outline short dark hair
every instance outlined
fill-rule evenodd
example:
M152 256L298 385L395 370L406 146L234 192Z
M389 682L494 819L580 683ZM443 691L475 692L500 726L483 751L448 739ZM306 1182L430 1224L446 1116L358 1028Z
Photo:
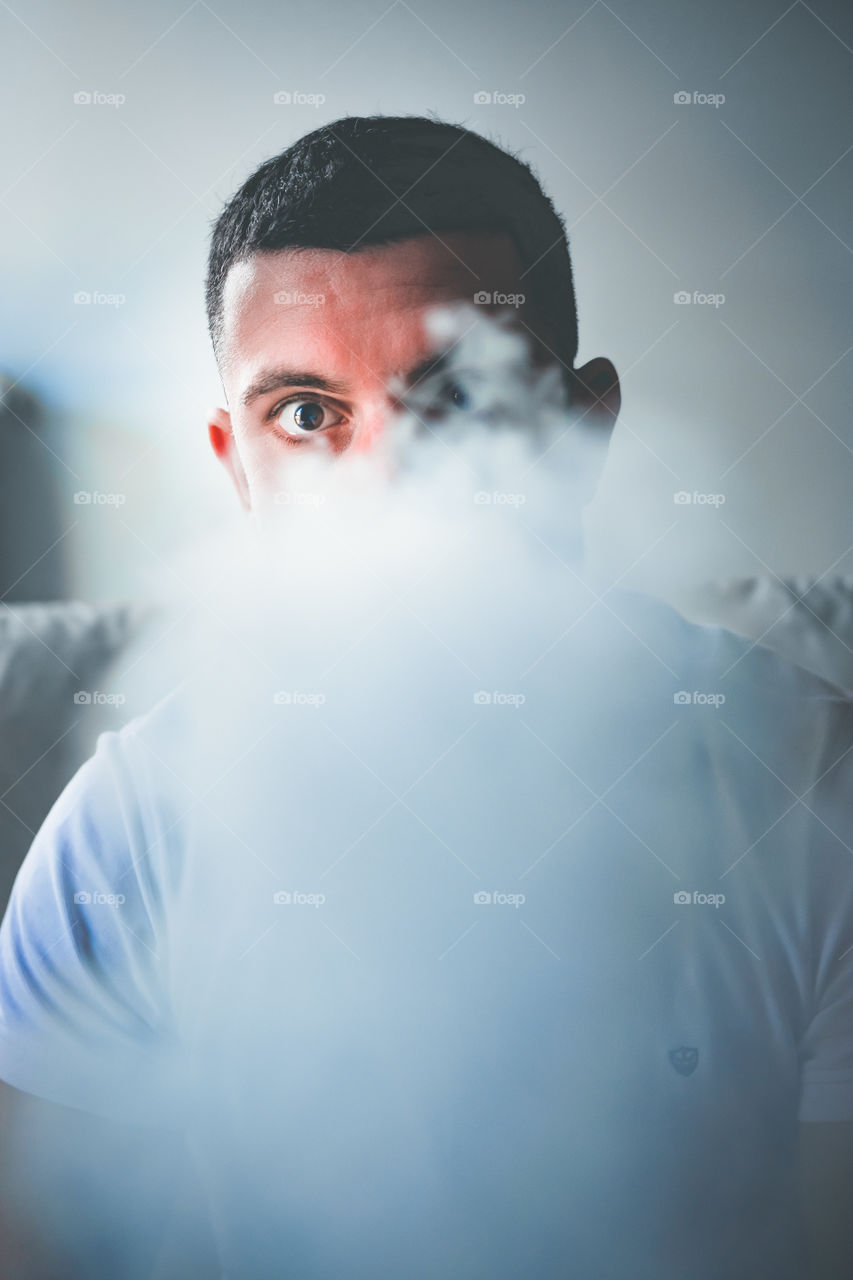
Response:
M432 232L459 230L502 231L512 236L524 268L526 292L535 313L544 319L554 356L571 370L577 354L577 318L571 262L564 223L529 166L507 151L463 127L425 116L348 116L314 130L259 167L233 195L214 224L208 262L206 305L211 338L217 355L221 346L224 285L230 266L255 254L293 248L335 249L351 252Z

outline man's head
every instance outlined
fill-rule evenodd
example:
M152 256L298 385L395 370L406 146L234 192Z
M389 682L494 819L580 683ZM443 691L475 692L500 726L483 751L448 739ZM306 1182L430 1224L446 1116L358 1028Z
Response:
M536 362L562 364L576 400L592 393L612 419L618 406L618 384L609 362L597 360L575 372L577 325L572 273L564 225L527 165L465 128L418 117L348 117L317 129L262 165L229 201L214 227L209 260L206 300L211 333L229 408L215 410L208 427L214 450L227 467L245 505L254 507L274 487L285 449L324 446L336 453L366 448L380 435L395 406L389 388L395 378L410 384L422 376L433 354L422 321L424 312L436 303L461 300L491 308L511 306Z

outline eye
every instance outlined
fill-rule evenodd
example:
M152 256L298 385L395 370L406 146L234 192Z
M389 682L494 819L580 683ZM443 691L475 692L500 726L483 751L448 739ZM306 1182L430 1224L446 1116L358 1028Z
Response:
M470 394L460 383L450 383L448 389L448 396L452 404L457 408L465 411L471 407L472 401Z
M441 374L425 378L403 397L403 404L413 410L420 418L433 421L447 418L457 412L468 413L474 406L474 397L469 381Z
M413 399L423 416L429 419L440 419L456 412L466 413L476 408L478 399L477 388L473 385L477 379L473 377L467 376L464 380L457 378L442 377L429 385L425 385L417 390L417 400Z
M282 430L291 438L301 438L340 424L344 419L344 415L315 399L304 397L295 397L278 405L269 416L277 421Z

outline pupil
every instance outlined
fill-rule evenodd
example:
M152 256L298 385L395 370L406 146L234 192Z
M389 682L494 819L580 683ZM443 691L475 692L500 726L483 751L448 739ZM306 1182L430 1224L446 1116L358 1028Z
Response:
M462 409L470 407L470 400L468 395L464 389L458 385L455 385L451 393L451 399L455 406Z
M313 430L319 427L323 413L322 407L316 403L308 402L297 407L294 415L297 426L304 430Z

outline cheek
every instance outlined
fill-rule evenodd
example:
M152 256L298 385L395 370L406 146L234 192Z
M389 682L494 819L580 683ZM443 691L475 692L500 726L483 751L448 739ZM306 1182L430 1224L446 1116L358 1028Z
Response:
M256 511L272 509L285 500L282 496L288 488L287 459L291 452L285 444L268 436L256 436L251 439L243 456L252 508Z
M235 431L236 442L251 494L253 506L261 504L267 505L281 493L293 486L300 460L307 460L318 456L337 457L349 448L353 433L349 424L344 424L315 439L291 439L271 423L262 426L255 425L243 432Z
M285 453L274 436L271 425L265 428L254 422L235 421L233 425L235 446L247 481L254 506L258 497L265 493L276 491L277 460Z

